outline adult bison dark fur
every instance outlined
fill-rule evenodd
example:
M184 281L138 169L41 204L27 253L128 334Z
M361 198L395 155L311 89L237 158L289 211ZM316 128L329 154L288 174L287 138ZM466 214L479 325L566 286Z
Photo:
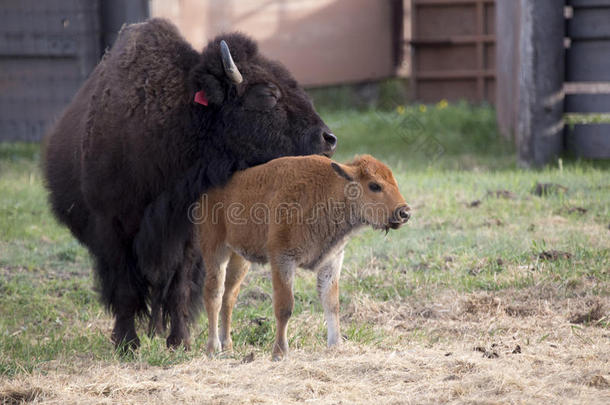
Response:
M285 155L332 154L337 140L315 111L306 94L283 66L260 55L255 43L247 37L237 33L220 36L212 41L199 54L186 42L171 23L159 18L125 27L114 45L88 78L47 138L44 169L52 207L55 214L92 253L103 301L116 317L112 337L116 345L136 347L139 343L135 327L136 317L151 315L151 331L164 329L168 319L171 325L167 343L171 347L189 344L188 327L202 306L202 286L204 270L193 226L188 215L189 208L207 189L224 184L233 172ZM204 104L193 102L197 93Z

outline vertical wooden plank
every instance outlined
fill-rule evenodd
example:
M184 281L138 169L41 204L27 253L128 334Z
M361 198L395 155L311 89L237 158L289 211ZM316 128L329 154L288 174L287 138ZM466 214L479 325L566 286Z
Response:
M390 8L391 16L392 30L393 52L393 62L396 70L400 69L404 56L404 44L403 40L404 36L404 15L403 0L391 0L391 10Z
M403 29L403 54L404 56L401 62L401 65L397 73L400 77L407 78L411 76L411 70L412 66L411 59L412 20L412 4L411 0L403 0L403 23L402 21Z
M417 56L417 47L412 44L410 48L411 67L411 71L410 88L409 95L411 100L417 100L418 94L418 78L416 66ZM416 0L412 0L411 7L411 36L412 40L417 39L418 25L419 4Z
M496 73L497 77L496 106L497 121L501 133L508 138L515 138L515 133L517 126L517 115L519 72L520 68L519 55L519 41L521 28L520 19L520 1L512 0L496 0Z
M476 45L477 61L477 70L481 72L485 71L484 50L484 44L482 38L485 33L485 21L484 6L483 0L477 0L476 5L477 33L476 31L477 39ZM485 98L485 80L482 74L477 76L477 97L479 102L482 102Z

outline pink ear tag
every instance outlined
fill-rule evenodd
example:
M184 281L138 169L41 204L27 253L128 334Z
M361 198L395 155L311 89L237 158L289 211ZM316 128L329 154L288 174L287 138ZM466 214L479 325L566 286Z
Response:
M201 90L195 93L195 95L194 102L205 106L208 106L208 100L207 98L204 90Z

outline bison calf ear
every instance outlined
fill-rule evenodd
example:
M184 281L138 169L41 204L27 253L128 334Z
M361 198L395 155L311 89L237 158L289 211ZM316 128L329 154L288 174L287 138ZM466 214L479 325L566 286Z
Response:
M333 169L337 174L345 179L350 182L354 180L352 176L351 176L338 164L332 161L331 166Z
M199 91L203 90L210 105L221 105L225 100L225 92L224 85L216 77L211 74L207 73L203 67L196 67L191 72L189 81L192 93L194 94Z

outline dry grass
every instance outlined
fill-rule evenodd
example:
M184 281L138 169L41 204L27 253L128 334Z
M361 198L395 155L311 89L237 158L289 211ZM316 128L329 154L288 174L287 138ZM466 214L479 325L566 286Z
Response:
M344 313L345 320L362 320L390 332L387 339L375 347L347 342L338 350L294 351L287 360L279 363L270 362L269 353L254 353L244 358L198 359L168 368L148 366L143 363L100 362L85 358L50 362L38 372L0 380L0 402L10 404L24 402L55 404L76 403L283 403L438 403L570 403L605 404L610 401L610 333L604 320L608 320L608 299L584 297L558 299L549 295L551 290L541 287L529 290L505 291L493 295L485 293L461 295L451 291L426 302L415 298L399 303L369 301L366 297L355 297ZM600 316L581 325L573 325L569 320L579 313L589 314L593 311ZM293 319L295 324L309 321L304 316Z

